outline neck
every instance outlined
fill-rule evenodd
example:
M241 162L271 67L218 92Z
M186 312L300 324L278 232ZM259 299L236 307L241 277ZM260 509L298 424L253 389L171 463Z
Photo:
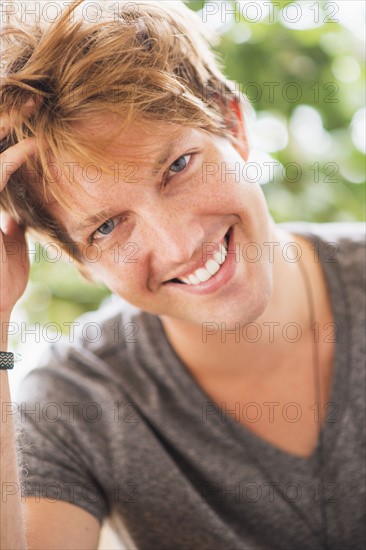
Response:
M310 326L309 307L303 276L298 262L307 270L311 286L317 289L316 266L308 241L279 229L273 223L272 230L272 242L279 242L280 246L274 248L273 267L273 284L271 296L265 310L252 322L238 322L228 330L212 330L212 327L189 323L179 319L162 316L161 318L167 337L179 357L197 377L214 376L233 377L246 375L250 377L261 376L268 371L273 371L275 366L286 364L291 356L292 362L295 355L309 346L309 341L313 337ZM296 262L291 262L283 258L283 246L291 241L300 245L302 253L301 259Z

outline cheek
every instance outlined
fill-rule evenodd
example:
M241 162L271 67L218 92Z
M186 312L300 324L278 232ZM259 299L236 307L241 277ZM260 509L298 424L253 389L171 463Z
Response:
M220 204L225 213L229 213L228 211L235 205L240 208L244 206L249 207L251 211L255 212L256 216L265 214L267 210L263 192L260 186L254 179L250 179L250 172L247 167L247 164L233 148L229 147L224 147L222 152L215 151L210 158L213 159L202 164L200 182L198 176L195 183L198 192L198 196L204 200L207 205L215 205Z
M264 313L269 303L273 290L273 276L272 265L265 260L254 264L251 264L247 267L242 289L242 299L237 300L241 303L245 303L245 321L249 323L254 322Z
M100 251L100 255L96 261L91 261L89 258L88 261L84 261L84 267L94 278L112 290L118 284L125 284L128 280L133 278L129 274L129 266L123 263L123 259L119 253L118 255L118 249L116 245L115 250L108 250ZM99 247L95 247L96 251Z
M94 271L97 275L100 281L108 287L112 291L124 297L128 300L132 296L141 294L142 290L146 290L147 273L146 272L147 267L137 247L132 242L125 245L114 243L109 249L104 251L98 264L95 266Z

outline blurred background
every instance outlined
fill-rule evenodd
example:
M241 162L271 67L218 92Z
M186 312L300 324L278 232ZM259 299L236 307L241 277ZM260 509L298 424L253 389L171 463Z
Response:
M313 1L255 1L194 1L185 3L197 13L204 23L216 29L221 36L221 44L217 48L229 78L237 82L239 88L252 103L249 118L253 150L248 165L247 177L261 184L271 212L277 222L296 220L323 222L348 222L364 220L365 192L365 78L364 54L365 48L365 2L348 0L339 2ZM25 294L13 312L9 349L21 352L24 360L11 374L10 383L15 394L20 380L37 361L48 344L59 340L63 335L69 338L74 320L85 311L96 309L109 294L108 289L85 282L72 263L59 261L57 249L45 249L30 240L31 278Z
M331 2L321 1L220 1L186 1L189 7L197 12L204 23L216 29L221 36L221 43L217 50L221 57L228 77L238 83L238 88L247 96L251 106L248 116L252 146L246 176L262 185L272 215L277 222L300 220L319 222L344 222L363 221L365 213L365 4L364 0ZM14 397L21 380L29 370L35 366L46 346L64 336L71 342L76 319L80 314L97 308L110 294L106 288L87 283L69 261L59 261L58 250L51 247L45 249L30 240L31 278L24 296L15 308L11 321L9 349L21 352L23 359L10 374L11 391ZM112 533L104 527L99 548L120 548Z

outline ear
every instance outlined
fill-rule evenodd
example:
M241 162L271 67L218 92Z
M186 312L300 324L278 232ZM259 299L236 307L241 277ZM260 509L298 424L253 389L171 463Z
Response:
M244 113L244 107L242 103L235 98L229 100L225 107L227 127L232 137L232 144L233 146L244 160L247 161L249 156L250 150L249 138Z

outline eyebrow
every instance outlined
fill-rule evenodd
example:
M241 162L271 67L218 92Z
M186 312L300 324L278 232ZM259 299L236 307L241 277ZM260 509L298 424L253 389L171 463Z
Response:
M106 220L112 217L116 213L110 209L106 209L94 214L86 217L84 221L73 228L72 233L77 235L86 229L93 226L99 222L102 222L103 219ZM166 163L171 156L177 144L181 142L181 138L170 143L168 147L165 150L160 158L154 165L154 167L151 172L151 176L154 178L159 171L162 165Z
M157 162L151 173L151 174L154 178L163 164L164 165L168 160L171 156L173 151L177 145L181 142L181 139L174 141L171 143L169 145L163 153L163 155Z

